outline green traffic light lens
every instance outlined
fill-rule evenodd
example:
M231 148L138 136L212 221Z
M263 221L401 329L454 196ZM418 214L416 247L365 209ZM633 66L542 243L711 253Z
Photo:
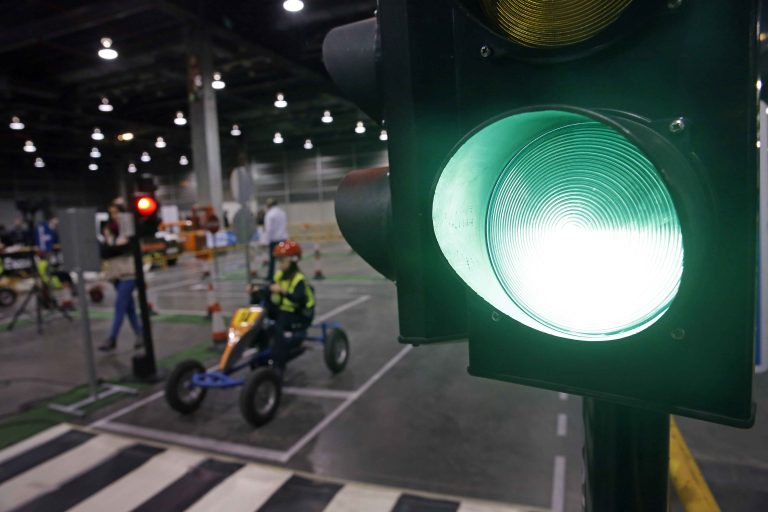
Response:
M468 285L500 311L538 330L566 338L593 341L619 339L646 329L667 311L679 288L683 267L682 230L671 195L656 167L637 146L610 125L573 112L549 110L512 115L484 127L463 143L446 166L437 185L433 206L435 233L446 258Z

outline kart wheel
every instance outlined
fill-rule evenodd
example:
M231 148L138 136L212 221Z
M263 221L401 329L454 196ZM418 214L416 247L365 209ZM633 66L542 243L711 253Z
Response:
M240 405L241 413L245 420L254 427L259 427L272 420L280 404L282 383L281 378L276 371L271 368L263 367L255 370L248 379L240 395Z
M0 288L0 308L4 308L11 307L15 302L17 298L17 294L13 289L7 288Z
M344 370L348 361L350 352L349 343L346 334L343 330L337 328L333 328L328 331L324 345L324 351L325 363L329 370L335 374Z
M193 412L198 409L206 395L207 390L203 388L192 386L192 376L199 373L205 373L205 369L202 364L194 360L187 360L178 364L171 373L166 382L165 391L165 398L171 408L183 414L188 414Z

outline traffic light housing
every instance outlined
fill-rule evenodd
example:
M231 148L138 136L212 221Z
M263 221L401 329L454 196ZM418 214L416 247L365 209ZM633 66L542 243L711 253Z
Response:
M157 187L153 176L148 174L141 174L136 179L133 200L133 211L135 215L136 227L136 233L139 238L144 238L153 237L157 231L160 223L159 211L159 204L156 198L155 194Z
M402 338L408 342L439 339L440 318L450 324L449 335L462 335L456 310L468 309L470 374L557 390L745 427L753 421L751 390L755 323L757 215L757 6L754 0L694 2L658 0L562 0L481 0L416 2L381 0L378 11L378 80L389 137L392 246ZM467 294L455 293L457 283Z

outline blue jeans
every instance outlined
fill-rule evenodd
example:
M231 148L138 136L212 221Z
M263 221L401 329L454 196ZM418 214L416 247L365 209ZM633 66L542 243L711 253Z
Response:
M132 294L135 287L135 279L122 279L115 282L115 287L117 294L115 305L115 314L110 335L110 339L117 340L122 323L126 314L133 329L136 335L140 336L142 332L142 328L137 316Z

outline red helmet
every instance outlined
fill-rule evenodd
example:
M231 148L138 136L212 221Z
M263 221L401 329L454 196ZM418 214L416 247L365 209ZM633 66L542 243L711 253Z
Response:
M292 240L287 240L281 242L277 244L273 250L273 257L291 257L300 258L302 254L302 250L299 244Z

